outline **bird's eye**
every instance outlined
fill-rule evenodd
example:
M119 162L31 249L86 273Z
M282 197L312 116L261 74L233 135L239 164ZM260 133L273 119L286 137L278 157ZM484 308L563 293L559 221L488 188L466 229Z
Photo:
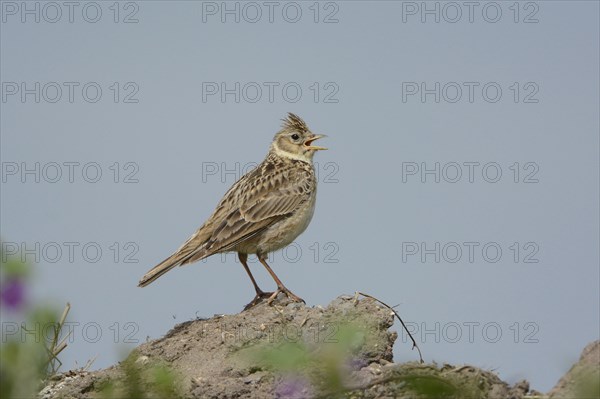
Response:
M299 135L298 134L294 134L290 137L295 141L299 139Z

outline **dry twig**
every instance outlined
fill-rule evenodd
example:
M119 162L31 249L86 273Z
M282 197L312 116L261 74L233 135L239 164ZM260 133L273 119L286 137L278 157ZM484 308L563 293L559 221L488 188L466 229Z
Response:
M370 298L376 301L387 308L391 310L401 323L403 327L412 341L413 344L412 349L416 348L419 354L420 359L420 363L424 363L420 349L417 344L411 333L395 309L377 298L371 295L360 292L356 292L357 296L360 295L364 297Z

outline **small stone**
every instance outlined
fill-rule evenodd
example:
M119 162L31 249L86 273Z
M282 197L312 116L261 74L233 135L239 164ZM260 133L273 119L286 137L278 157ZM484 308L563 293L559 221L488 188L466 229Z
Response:
M145 365L149 363L149 357L147 356L141 356L137 358L135 362L136 364Z
M371 363L366 369L370 372L375 375L380 375L382 372L381 368L378 364L374 363Z
M253 373L243 379L243 382L246 384L255 384L260 382L264 376L263 373Z

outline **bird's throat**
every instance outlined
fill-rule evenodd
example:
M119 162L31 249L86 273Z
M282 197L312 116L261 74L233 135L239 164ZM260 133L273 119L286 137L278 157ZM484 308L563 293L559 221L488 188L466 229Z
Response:
M313 152L309 152L305 154L299 154L290 152L280 148L277 142L273 142L271 147L271 151L276 155L280 157L285 158L297 160L305 162L312 164Z

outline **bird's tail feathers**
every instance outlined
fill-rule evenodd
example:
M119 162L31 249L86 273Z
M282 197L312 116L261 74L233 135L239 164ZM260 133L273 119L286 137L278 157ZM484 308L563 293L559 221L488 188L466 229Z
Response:
M176 252L147 272L140 280L138 284L139 287L145 287L175 267L189 263L192 261L198 260L197 250L193 252L182 250L182 248ZM191 260L192 257L196 259Z
M208 250L206 241L207 235L210 231L207 232L204 225L187 240L170 256L147 272L140 280L138 286L143 287L148 285L175 267L191 263L202 259L214 253Z

